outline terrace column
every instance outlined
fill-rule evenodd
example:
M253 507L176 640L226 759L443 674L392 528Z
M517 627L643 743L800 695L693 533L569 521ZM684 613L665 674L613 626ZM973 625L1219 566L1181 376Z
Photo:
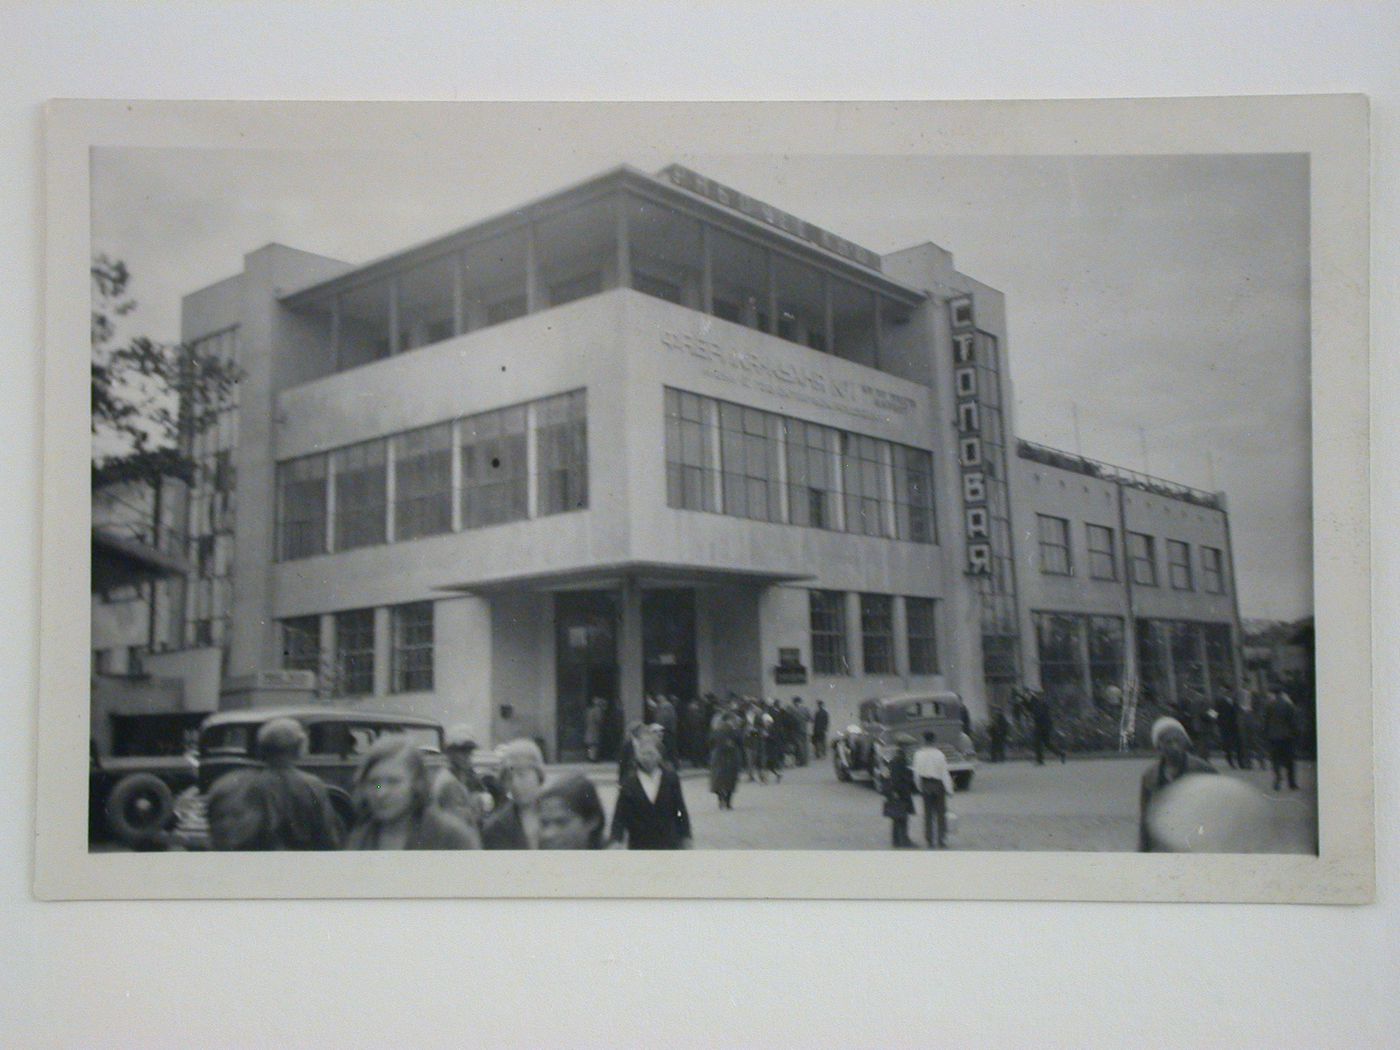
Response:
M641 719L643 715L643 651L641 590L635 577L625 576L621 585L618 648L619 697L625 725Z

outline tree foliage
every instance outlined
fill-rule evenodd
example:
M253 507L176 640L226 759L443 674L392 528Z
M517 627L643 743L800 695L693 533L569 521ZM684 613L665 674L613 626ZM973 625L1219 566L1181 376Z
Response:
M124 262L99 254L91 263L91 307L93 485L129 480L155 481L162 477L192 478L194 464L188 453L191 438L213 426L240 376L236 365L192 344L158 342L142 335L118 340L119 320L131 314L137 304L128 292L132 275Z

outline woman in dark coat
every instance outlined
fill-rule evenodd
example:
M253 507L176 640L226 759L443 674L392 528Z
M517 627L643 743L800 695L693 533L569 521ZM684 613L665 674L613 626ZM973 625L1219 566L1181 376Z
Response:
M709 757L710 773L710 791L716 795L721 809L732 809L732 799L737 787L738 778L743 762L743 749L742 730L739 720L731 714L722 714L716 718L711 731L712 746Z
M906 747L914 743L913 739L901 735L897 742L898 746L890 762L885 790L884 815L891 819L892 833L892 845L896 848L912 846L908 830L908 818L914 811L913 797L915 789L914 778L905 753Z

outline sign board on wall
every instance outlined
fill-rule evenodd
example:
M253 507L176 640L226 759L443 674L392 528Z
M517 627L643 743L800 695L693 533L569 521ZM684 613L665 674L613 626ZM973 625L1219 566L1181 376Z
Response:
M972 298L964 295L950 301L949 309L952 331L955 405L966 555L966 574L983 576L992 574L991 522L987 502L987 480L983 452L978 367L978 347Z

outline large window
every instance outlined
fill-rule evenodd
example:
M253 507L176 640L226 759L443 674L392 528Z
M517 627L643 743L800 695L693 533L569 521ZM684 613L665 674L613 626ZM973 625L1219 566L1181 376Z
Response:
M579 390L543 400L536 404L536 437L538 473L538 514L542 516L586 508L588 503L586 425L586 404L584 391Z
M838 432L830 428L797 420L786 420L785 425L785 449L789 498L789 520L794 524L822 528L834 528L836 520L833 478L838 445Z
M930 675L940 673L936 632L936 604L933 598L906 597L905 602L908 649L908 670L911 675Z
M1201 546L1202 572L1202 585L1205 592L1213 594L1226 594L1223 567L1223 555L1221 549L1205 546Z
M895 674L893 614L893 599L890 595L862 594L860 598L863 660L863 670L866 675Z
M283 559L293 559L320 554L326 552L327 514L327 456L315 455L287 462L279 465L280 554Z
M464 528L474 528L525 519L528 514L528 488L525 405L470 416L461 422L462 524Z
M390 467L388 451L392 442L394 541L402 541L449 532L453 527L452 436L455 426L460 442L460 528L469 529L530 518L531 514L528 432L533 414L537 469L534 474L535 516L587 507L587 454L585 398L582 389L536 402L492 411L340 449L329 454L330 494L326 454L293 460L278 465L278 525L280 557L289 559L386 542ZM333 506L332 543L326 546L327 514Z
M1185 542L1168 539L1166 543L1167 558L1169 571L1169 580L1172 588L1178 590L1193 590L1193 583L1189 545Z
M885 535L882 509L886 503L885 476L880 454L882 443L873 438L842 433L842 476L845 501L846 531L872 536Z
M334 694L340 696L355 696L372 694L374 689L374 609L363 609L336 613L334 619L336 660L332 685Z
M1092 579L1103 580L1116 580L1118 576L1116 555L1114 545L1114 529L1094 524L1086 524L1089 574Z
M809 592L812 656L814 673L828 675L849 675L850 669L847 648L847 640L845 606L845 595L840 592L814 590Z
M1105 702L1107 687L1121 688L1123 677L1124 639L1124 622L1120 617L1104 616L1089 616L1086 621L1089 677L1093 697L1097 703Z
M1145 586L1157 586L1157 570L1156 566L1154 538L1148 535L1128 531L1128 556L1132 583Z
M395 496L395 540L405 540L448 532L452 526L452 473L451 424L442 424L398 435L394 440Z
M1037 515L1041 573L1056 575L1072 575L1072 564L1070 550L1070 530L1069 523L1066 519L1045 515Z
M899 539L926 543L933 542L935 537L932 510L932 458L930 452L894 444L893 449L896 532Z
M332 454L335 501L334 508L334 543L337 551L383 543L386 538L386 474L385 441L380 439L338 450Z
M431 600L393 607L391 611L391 691L397 693L432 690L434 684L433 667L434 635L434 604Z
M667 506L682 509L721 511L729 515L927 543L935 542L932 495L932 457L929 452L668 388L665 395L667 486Z
M320 616L312 615L281 620L282 654L282 669L310 671L319 678L321 667Z
M1052 613L1035 613L1034 618L1042 689L1050 700L1062 705L1077 706L1084 700L1083 650L1082 619L1072 615Z
M721 461L723 465L723 489L725 514L767 521L782 521L778 463L779 453L779 417L754 409L723 401L720 406Z
M714 420L706 420L707 412L715 403L691 393L668 389L665 393L668 506L685 509L715 511L719 510L716 485L717 470L714 439L715 429Z

